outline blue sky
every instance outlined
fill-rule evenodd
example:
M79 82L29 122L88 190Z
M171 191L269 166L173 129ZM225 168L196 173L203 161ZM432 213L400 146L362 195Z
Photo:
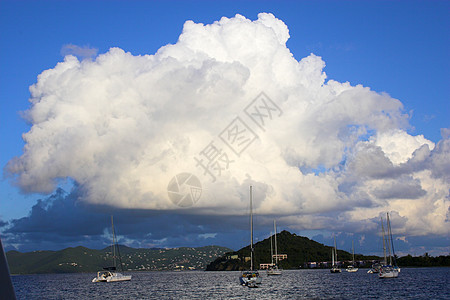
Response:
M176 44L186 21L191 20L196 23L211 24L223 17L232 18L238 13L253 22L261 12L271 13L288 27L290 36L286 46L298 62L313 53L327 64L323 70L328 78L340 83L349 82L351 86L362 85L380 94L386 93L403 104L402 112L407 115L408 124L401 128L411 136L420 136L436 145L443 139L441 128L449 128L450 102L450 3L446 1L41 1L2 1L0 5L0 135L1 142L0 163L4 168L11 159L22 155L24 144L22 134L28 132L32 125L21 117L22 112L30 108L30 86L36 83L38 75L62 62L68 44L96 53L92 59L108 52L111 47L118 47L135 56L152 55L165 45ZM104 229L109 225L79 220L98 220L107 222L109 213L114 212L128 244L134 246L186 246L216 244L237 248L246 244L246 217L226 212L227 221L213 218L207 214L169 210L141 209L91 201L76 202L77 189L70 193L73 180L59 179L60 185L67 193L63 194L56 190L37 193L14 184L5 168L0 187L0 220L5 222L3 239L9 250L15 247L24 250L55 249L82 244L93 247L102 247L105 243ZM307 226L291 223L294 217L279 212L279 228L314 237L320 242L331 244L331 231L340 232L343 248L349 248L354 237L367 242L361 244L361 252L376 253L378 245L373 237L374 231L353 233L347 226ZM411 233L408 242L400 245L401 251L419 254L429 251L436 254L448 252L448 226L447 232ZM266 237L271 224L262 217L259 238ZM55 228L55 222L64 220L61 216L71 220L69 228ZM446 194L440 196L447 211L447 219L444 225L448 225L448 184ZM441 170L441 178L449 178L448 168ZM319 216L328 218L329 211L318 211ZM399 211L399 217L406 215L391 205L391 211ZM160 228L149 233L141 228ZM320 169L317 164L308 167ZM52 217L56 221L47 223Z

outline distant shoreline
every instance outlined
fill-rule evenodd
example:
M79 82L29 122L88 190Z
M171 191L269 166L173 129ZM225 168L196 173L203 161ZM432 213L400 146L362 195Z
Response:
M195 270L186 270L182 271L168 270L127 270L126 273L148 273L152 272L154 273L173 272L180 273L203 272L234 272L238 273L241 271L235 271L225 270L217 271ZM34 273L14 274L10 274L11 277L18 276L23 276L46 275L62 275L89 274L93 274L96 272L70 272L66 273ZM450 266L431 266L427 267L399 266L403 269L410 269L443 268L450 268ZM329 270L325 268L302 268L300 269L286 269L286 271L310 271ZM366 270L371 269L366 267L362 267L358 269ZM262 271L264 270L259 270Z

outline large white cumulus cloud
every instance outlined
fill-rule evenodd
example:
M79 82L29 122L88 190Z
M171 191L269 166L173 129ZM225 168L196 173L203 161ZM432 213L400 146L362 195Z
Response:
M271 14L261 13L255 22L238 15L207 25L187 21L177 43L162 47L153 55L136 56L115 47L91 60L81 60L69 55L52 69L42 72L31 89L31 108L24 114L33 127L23 137L26 143L23 155L10 161L7 168L24 191L48 193L54 190L58 178L72 178L85 191L83 201L120 207L164 210L179 209L168 198L167 185L176 173L187 172L196 175L203 184L203 196L187 213L242 214L247 206L247 192L249 183L255 185L255 204L259 214L284 216L294 226L311 229L323 228L330 222L348 220L355 231L369 228L381 211L395 211L406 221L394 229L419 235L429 233L448 234L449 180L449 141L446 137L436 145L422 136L413 136L407 133L408 118L400 101L358 85L327 80L324 61L313 53L297 62L285 44L290 37L287 26ZM236 156L218 137L236 117L240 117L258 137L245 151ZM216 182L198 166L195 158L212 142L230 159L229 167L217 175ZM261 129L245 117L244 110L263 91L280 110Z

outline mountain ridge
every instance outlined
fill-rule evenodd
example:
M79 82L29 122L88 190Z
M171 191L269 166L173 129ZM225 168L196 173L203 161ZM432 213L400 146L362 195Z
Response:
M92 249L81 246L71 247L60 250L41 250L22 253L15 250L8 251L6 255L11 274L35 274L58 273L96 272L106 267L113 265L113 257L110 246L100 250ZM125 271L150 271L173 270L198 269L204 270L207 264L223 254L232 250L226 247L216 246L166 248L133 248L122 245L119 245L123 266ZM119 265L117 269L121 269Z
M199 247L155 248L134 248L120 245L120 251L125 271L153 271L176 270L192 270L190 269L213 271L241 270L249 269L250 246L248 245L236 251L228 248L214 245ZM112 265L112 255L110 246L98 250L87 248L83 246L78 246L57 250L40 250L22 253L16 250L10 250L6 254L11 274L34 274L57 273L96 272ZM295 269L307 267L319 267L326 268L325 262L330 262L332 247L324 245L306 237L296 235L285 230L277 234L278 254L286 254L287 258L279 261L279 267L285 269ZM438 266L450 266L450 256L430 257L427 252L424 256L414 257L409 255L396 259L399 266L433 267ZM254 244L255 250L255 265L258 269L261 263L271 263L270 237ZM355 254L355 259L359 267L370 267L372 261L380 261L381 257L370 255ZM344 268L351 259L351 253L338 249L338 258ZM307 263L316 262L314 266ZM364 260L364 265L360 264Z
M331 252L333 247L324 245L306 237L296 235L285 230L277 234L278 254L286 254L287 258L279 261L279 267L286 269L294 269L303 268L307 262L326 262L331 260ZM251 268L248 260L250 255L250 247L249 245L237 251L230 252L218 258L207 266L207 271L230 270L243 270ZM255 255L254 264L258 269L261 264L266 264L271 263L270 237L254 244L254 251ZM337 249L338 257L340 261L348 261L352 259L352 254L346 251ZM361 254L355 254L355 260L379 260L379 256L365 256Z

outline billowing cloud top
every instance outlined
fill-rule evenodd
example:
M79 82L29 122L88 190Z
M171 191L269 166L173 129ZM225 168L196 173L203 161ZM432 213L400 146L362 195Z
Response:
M51 193L59 178L72 178L83 190L83 202L137 209L167 210L180 209L169 199L168 186L176 174L187 173L195 175L203 185L201 199L185 213L228 215L245 213L248 203L248 185L253 184L256 210L261 215L277 215L288 225L303 229L321 229L329 223L351 224L356 231L374 227L381 211L397 211L400 221L392 223L395 230L411 234L448 234L448 222L450 167L450 141L448 137L435 144L422 136L413 136L407 133L409 116L403 113L402 103L386 94L377 93L366 87L327 80L324 61L314 54L297 61L285 45L290 36L286 25L271 14L261 13L255 22L238 15L207 25L187 21L177 43L160 48L155 55L134 56L121 49L113 48L91 60L79 60L70 54L52 69L42 72L31 89L31 107L25 114L32 127L23 137L26 143L23 155L10 161L7 168L22 189L29 192Z

